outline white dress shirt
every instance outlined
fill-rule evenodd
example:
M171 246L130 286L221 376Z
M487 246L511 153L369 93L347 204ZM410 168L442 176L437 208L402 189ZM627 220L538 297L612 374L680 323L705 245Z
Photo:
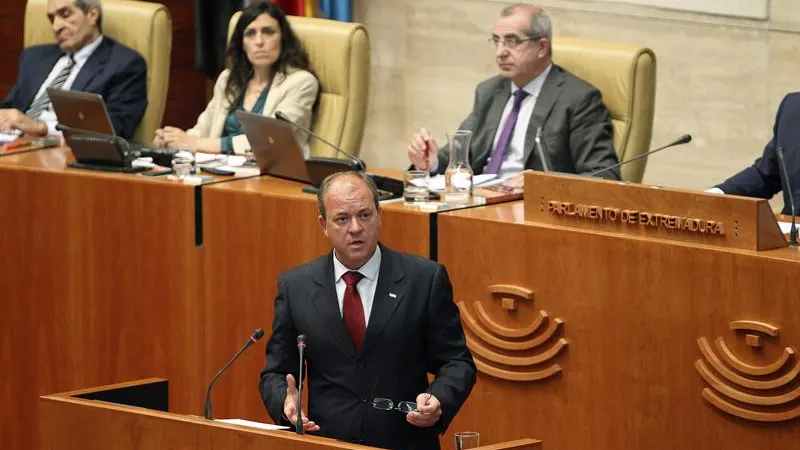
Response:
M67 79L61 89L64 90L70 90L73 83L81 69L92 54L99 46L102 41L103 37L102 35L92 42L86 45L73 54L74 64ZM33 101L44 94L47 87L67 65L70 57L67 53L59 58L37 93ZM58 123L56 115L52 107L49 103L47 109L41 113L38 119L46 123L48 128L48 134L62 134L54 128Z
M360 272L363 276L356 286L360 296L364 310L365 326L368 325L376 289L381 260L381 253L380 246L378 246L372 257L362 266L355 271ZM342 276L350 270L339 261L334 249L334 275L336 291L339 306L340 314L343 314L343 304L346 284Z
M516 124L512 136L504 154L504 159L498 174L498 178L508 178L525 169L524 150L526 134L535 105L544 83L552 67L552 63L537 77L521 88L529 94L522 100ZM501 120L495 135L491 151L493 152L496 147L508 117L512 110L516 91L520 89L510 80L511 86L511 94L502 113ZM486 164L488 166L491 160L489 157Z

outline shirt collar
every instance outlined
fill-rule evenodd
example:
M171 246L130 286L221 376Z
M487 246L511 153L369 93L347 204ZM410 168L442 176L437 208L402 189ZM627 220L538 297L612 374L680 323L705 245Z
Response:
M103 35L99 35L95 40L81 48L72 55L75 64L79 65L83 65L87 61L94 51L98 48L101 43L103 39Z
M541 74L521 88L529 94L533 99L537 98L541 90L546 79L552 68L552 63L550 63ZM519 89L513 81L511 81L511 91L512 95Z
M366 263L356 270L359 272L366 278L373 282L376 280L379 272L381 260L381 251L380 246L376 246L376 249L371 258ZM334 249L333 265L334 263L334 276L335 282L338 282L344 274L352 270L348 268L341 263L336 255L336 251Z

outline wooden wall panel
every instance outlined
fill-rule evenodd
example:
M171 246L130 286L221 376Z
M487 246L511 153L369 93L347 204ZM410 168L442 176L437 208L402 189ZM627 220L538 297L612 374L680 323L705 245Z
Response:
M522 203L503 205L439 215L439 257L452 276L455 300L475 318L484 310L489 318L506 329L520 330L534 322L540 311L548 312L543 326L530 336L511 338L488 332L510 348L495 347L464 322L468 340L478 363L513 374L542 371L556 363L561 370L540 380L522 381L503 379L483 370L469 400L449 429L454 430L479 430L489 443L530 435L542 439L548 448L609 450L754 448L776 450L795 448L800 431L799 419L767 423L732 416L704 399L706 384L695 365L704 358L697 341L704 336L712 343L721 335L734 354L750 365L765 367L779 358L785 346L800 350L800 309L796 285L800 264L800 253L795 247L761 252L730 251L573 230L521 221ZM768 382L786 375L790 382L778 389L738 389L759 398L777 396L800 389L800 379L792 370L799 363L792 358L778 373L750 378ZM757 320L781 328L778 338L759 333L763 344L759 349L746 345L746 333L730 330L730 321ZM735 404L745 409L770 413L788 411L797 415L800 402L787 396L787 402L774 406ZM519 343L541 335L549 323L562 321L559 331L537 348L526 348ZM515 295L491 295L489 286L513 285L533 291L530 301ZM504 296L518 301L516 310L505 309ZM550 355L563 338L567 346ZM486 330L485 321L478 319L478 327Z
M194 245L194 195L191 187L131 177L10 167L15 160L33 160L35 156L59 150L4 157L0 163L0 337L0 405L0 449L36 449L38 432L37 396L49 393L159 374L176 381L169 399L177 412L201 412L205 378L201 378L203 331L193 324L200 323L199 250Z

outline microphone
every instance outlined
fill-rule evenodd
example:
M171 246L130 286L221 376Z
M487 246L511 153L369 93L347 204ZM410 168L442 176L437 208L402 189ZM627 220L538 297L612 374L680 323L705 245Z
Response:
M296 408L297 412L295 428L296 434L303 435L304 433L302 418L302 394L303 378L304 356L304 352L307 345L306 341L306 337L303 333L297 336L297 344L299 355L299 371L297 383L298 393Z
M303 131L309 135L321 141L337 152L345 156L352 161L352 164L348 164L346 170L366 171L366 164L359 158L347 152L305 127L301 126L294 122L287 116L280 111L276 111L275 116L277 119L285 122ZM316 159L321 159L319 158L309 158L309 160ZM323 158L327 161L331 158ZM344 164L341 160L339 164ZM330 165L330 161L326 162Z
M233 362L237 360L239 356L253 344L262 338L264 333L263 329L258 328L250 336L247 341L237 353L216 373L208 387L205 399L204 412L204 419L212 419L211 412L211 390L215 383L225 371Z
M779 145L776 150L780 168L780 173L782 180L784 193L788 193L789 203L792 219L789 237L789 245L794 246L800 245L798 242L798 232L796 224L796 213L793 192L790 185L788 171L784 155L784 149Z
M593 176L616 168L637 160L643 158L660 151L671 147L686 144L692 141L692 136L689 134L685 134L676 140L666 145L661 147L644 153L628 160L620 162L614 165L591 172L588 176Z
M535 141L535 147L541 163L542 164L543 172L549 172L551 171L548 164L546 160L545 153L543 149L541 139L542 127L538 127L536 133L534 141Z

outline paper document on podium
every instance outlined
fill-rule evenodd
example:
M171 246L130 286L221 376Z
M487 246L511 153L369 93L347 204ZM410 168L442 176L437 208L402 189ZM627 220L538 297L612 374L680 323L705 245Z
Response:
M251 421L242 419L215 419L216 422L218 422L235 425L245 426L267 430L284 430L290 427Z
M779 221L778 224L782 233L785 234L789 234L791 229L791 222L783 222Z

